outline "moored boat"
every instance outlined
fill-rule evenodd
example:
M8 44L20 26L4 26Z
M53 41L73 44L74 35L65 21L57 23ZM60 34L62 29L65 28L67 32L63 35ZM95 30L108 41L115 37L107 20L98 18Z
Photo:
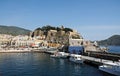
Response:
M84 60L81 58L81 55L71 55L69 59L71 61L77 63L83 63Z
M120 63L118 62L119 63L113 62L115 63L111 62L108 62L104 64L100 66L99 65L99 70L109 73L115 75L120 76Z
M67 54L66 56L64 52L58 52L53 55L50 55L50 57L55 58L67 58Z

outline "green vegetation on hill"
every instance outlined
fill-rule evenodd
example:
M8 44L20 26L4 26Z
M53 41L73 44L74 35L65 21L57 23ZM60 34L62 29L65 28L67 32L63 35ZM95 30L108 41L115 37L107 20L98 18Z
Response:
M69 31L73 32L74 31L70 28L64 28L54 27L49 25L45 25L47 26L43 26L41 29L40 27L36 29L35 30L35 31L39 31L40 30L44 32L44 35L48 36L47 35L49 30L55 30L60 31L61 30L65 31L65 33L69 32Z
M18 35L28 35L30 32L30 30L27 30L19 27L13 26L6 26L0 25L0 34L10 34L15 36Z
M41 27L34 30L32 34L32 37L41 36L43 36L45 39L46 40L51 43L57 43L67 45L69 45L68 40L69 40L69 36L70 32L73 32L73 29L69 28L64 28L63 26L59 27L55 27L48 25ZM74 35L70 35L76 37L76 34ZM77 36L79 39L80 37ZM50 30L51 30L51 31L50 32Z
M109 38L105 40L98 41L98 44L101 45L115 45L120 46L120 35L114 35Z
M46 31L52 30L55 30L60 31L62 29L58 27L49 26L51 25L45 25L47 26L43 26L41 29L40 27L35 30L39 30ZM74 31L70 28L63 28L63 31L67 32L70 31Z

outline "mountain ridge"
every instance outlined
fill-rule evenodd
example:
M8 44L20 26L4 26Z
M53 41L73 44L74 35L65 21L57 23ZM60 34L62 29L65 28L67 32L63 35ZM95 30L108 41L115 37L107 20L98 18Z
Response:
M120 35L114 35L112 36L107 39L99 41L98 42L99 45L111 45L120 46Z
M12 26L0 25L0 34L10 34L14 36L19 35L28 35L31 31L30 30L19 27L15 26Z

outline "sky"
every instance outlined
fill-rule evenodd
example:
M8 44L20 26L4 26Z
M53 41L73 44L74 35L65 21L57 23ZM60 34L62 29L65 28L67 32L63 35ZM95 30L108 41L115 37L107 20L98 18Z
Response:
M117 35L116 34L120 35L120 0L0 0L0 25L15 26L21 27L27 29L32 30L32 31L37 28L40 27L47 25L61 27L62 24L65 27L71 28L78 31L83 37L84 39L91 40L103 40L108 38L113 35Z

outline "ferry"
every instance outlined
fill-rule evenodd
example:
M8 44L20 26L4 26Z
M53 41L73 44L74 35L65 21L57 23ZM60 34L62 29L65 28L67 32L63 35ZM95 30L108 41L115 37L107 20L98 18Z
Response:
M99 65L99 70L101 70L101 71L109 73L115 75L120 76L120 62L106 62L106 63L100 66Z
M54 53L54 55L50 55L50 57L55 58L67 58L67 55L65 55L65 52L58 52Z
M81 55L74 55L72 54L69 59L71 62L78 63L83 63L83 58L82 60Z

